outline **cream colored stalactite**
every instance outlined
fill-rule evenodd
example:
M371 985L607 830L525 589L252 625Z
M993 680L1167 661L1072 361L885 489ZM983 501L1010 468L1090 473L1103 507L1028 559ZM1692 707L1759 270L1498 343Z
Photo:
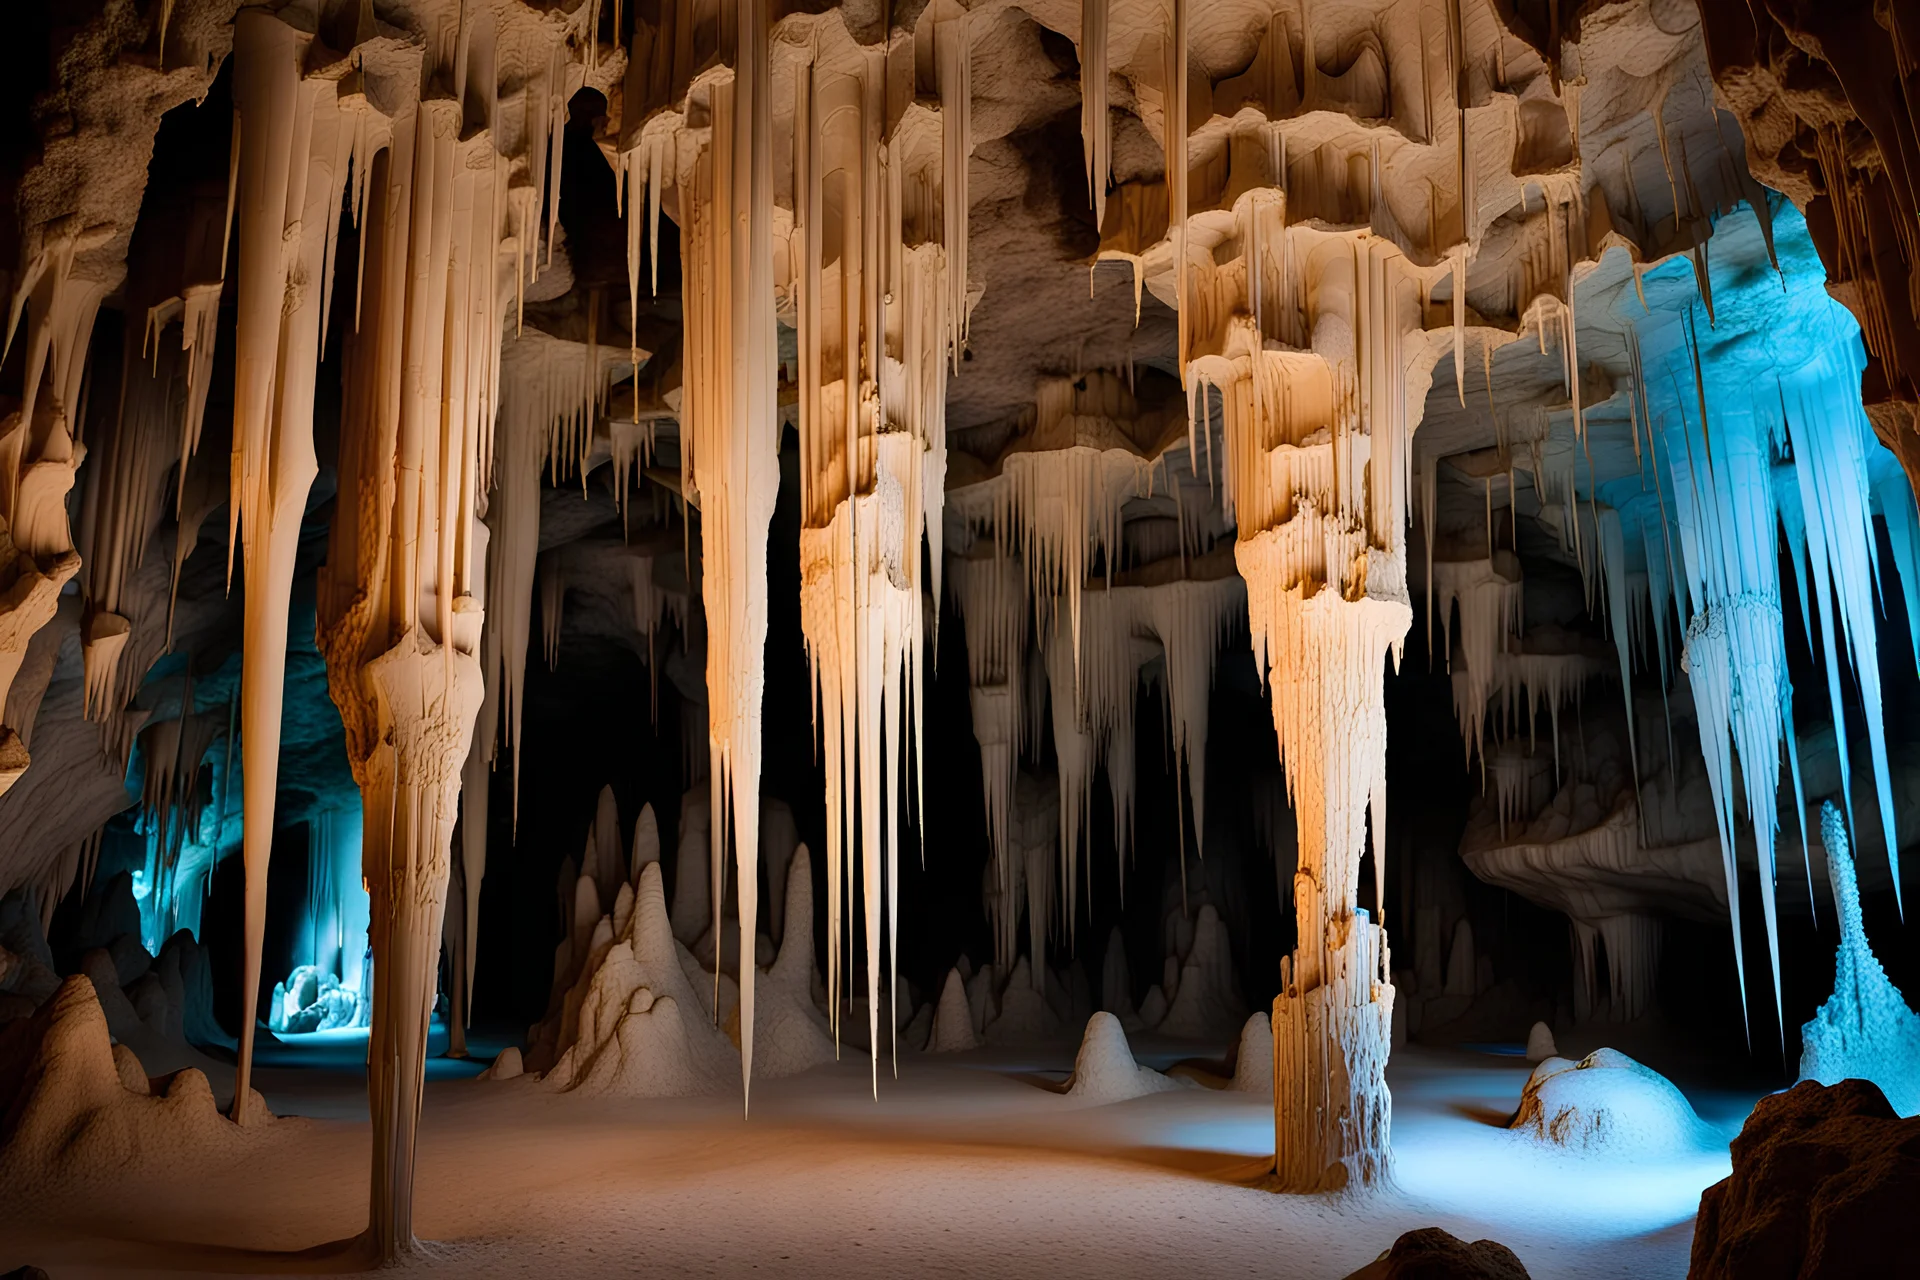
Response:
M248 9L236 19L234 87L237 159L238 271L235 350L236 378L230 501L230 555L239 554L245 575L240 724L243 789L243 851L247 880L242 1008L257 1004L277 782L290 597L300 527L317 466L313 437L314 382L323 341L321 326L326 264L356 138L363 137L342 106L344 62L327 75L302 76L309 38L265 10ZM235 1119L246 1121L255 1019L242 1019Z
M1524 589L1518 557L1509 551L1497 551L1490 560L1444 561L1431 565L1429 581L1429 608L1440 616L1443 649L1452 683L1455 716L1464 740L1469 765L1477 754L1486 768L1484 740L1488 706L1521 631ZM1453 617L1456 604L1459 610L1460 657L1457 664L1453 657Z
M1177 782L1191 798L1196 846L1203 849L1206 826L1206 757L1211 689L1219 652L1229 633L1236 627L1244 604L1244 585L1236 578L1228 577L1209 582L1181 581L1157 589L1144 589L1141 604L1144 625L1159 639L1164 657L1168 725L1171 733Z
M237 186L239 149L231 152L227 201L210 211L195 204L183 243L159 245L158 253L179 260L177 273L160 266L161 279L186 278L178 294L156 301L148 294L141 344L124 348L120 401L103 462L87 481L85 612L82 622L82 651L85 677L83 713L107 724L110 738L124 740L123 728L115 723L161 643L170 647L178 569L199 527L188 502L188 477L199 442L213 376L220 305ZM131 612L133 601L125 597L163 515L168 462L179 462L174 506L178 520L175 572L169 594L167 626L163 639ZM130 669L122 661L137 628L141 634ZM210 213L221 217L217 235L212 232ZM178 337L167 335L177 322Z
M131 600L126 598L128 585L162 519L174 424L169 420L179 353L177 347L162 351L150 324L146 345L123 350L120 405L93 467L88 469L82 506L85 614L82 621L83 715L106 722L119 712L129 694L119 661L132 635Z
M479 651L485 565L479 517L484 435L491 432L501 336L515 263L506 240L508 166L488 129L462 129L463 116L494 120L491 42L475 41L466 55L464 94L405 104L391 123L391 141L370 164L359 323L346 345L340 462L341 496L318 589L318 637L366 815L363 860L371 901L369 933L375 959L368 1083L374 1134L368 1246L388 1259L415 1249L411 1194L426 1045L462 770L485 689ZM421 82L435 84L448 69L428 67Z
M1049 702L1059 788L1059 815L1057 861L1051 880L1059 885L1058 899L1065 914L1066 936L1072 937L1079 878L1082 834L1090 829L1091 792L1101 744L1089 727L1076 692L1082 673L1074 639L1064 628L1054 626L1042 650L1049 687ZM1129 713L1120 729L1130 737L1132 717ZM1039 886L1029 883L1030 903Z
M1177 356L1180 374L1185 379L1191 337L1188 286L1188 144L1188 0L1168 0L1170 10L1164 48L1164 68L1162 85L1165 170L1169 200L1169 234L1176 270L1176 307L1178 314Z
M707 83L712 124L709 142L679 182L685 322L681 493L701 512L703 591L708 637L709 750L715 902L730 835L735 853L740 939L749 950L756 933L761 723L767 614L767 533L779 489L776 332L772 247L773 191L767 0L737 0L734 75ZM741 965L742 1093L751 1081L754 965Z
M1104 563L1110 571L1121 546L1122 509L1129 500L1150 495L1155 464L1131 448L1105 447L1121 419L1135 407L1121 380L1108 372L1092 372L1080 378L1047 378L1037 389L1033 434L1038 446L1006 456L999 482L982 486L983 496L963 503L970 524L990 530L997 545L1019 544L1027 564L1031 598L1048 606L1042 625L1053 625L1054 599L1065 597L1069 633L1078 647L1082 590L1095 566Z
M1077 667L1061 666L1055 676L1055 647L1048 648L1049 678L1070 682L1054 688L1054 740L1060 760L1062 834L1072 830L1089 814L1093 756L1105 765L1112 797L1117 866L1123 896L1135 798L1135 699L1141 668L1157 656L1163 659L1162 688L1182 821L1183 848L1190 797L1196 846L1202 848L1205 828L1205 756L1209 697L1219 647L1244 613L1244 590L1238 578L1231 576L1211 581L1179 580L1153 586L1126 585L1088 592L1083 601L1083 628ZM1066 840L1062 840L1062 867L1067 868ZM1072 887L1076 878L1068 874L1062 882ZM1055 628L1056 644L1065 633Z
M1020 562L995 551L986 557L956 557L950 569L954 600L966 629L972 726L981 755L982 786L993 873L998 878L993 890L1010 902L1014 893L1015 862L1011 844L1013 811L1023 724L1024 663L1028 640L1029 606L1025 570ZM996 963L1012 963L1011 951L1004 958L996 954Z
M490 692L498 685L500 738L512 755L512 826L517 829L525 673L537 580L543 591L565 586L547 575L548 564L538 551L543 463L556 479L579 460L579 439L591 437L591 405L605 397L607 385L620 363L610 351L593 360L581 346L527 328L505 340L500 359L500 392L492 461L488 522L493 531L487 565L489 610L499 642L487 671ZM559 620L558 599L542 596L543 636L548 664L555 663ZM489 744L489 761L497 749Z
M898 838L906 805L900 759L911 739L916 771L921 767L922 537L932 537L937 562L945 466L945 379L956 358L964 307L965 155L970 130L967 20L964 16L931 25L942 112L937 135L918 112L897 123L883 151L882 67L876 58L859 76L802 67L795 105L795 220L800 262L797 304L800 356L802 626L812 663L828 793L829 995L837 1016L843 971L841 910L857 872L861 888L873 1085L877 1089L880 970L897 934ZM935 208L914 196L936 187L942 199Z
M83 245L73 227L47 232L44 249L26 264L13 300L6 346L10 349L24 315L27 323L23 402L0 423L0 601L0 707L25 659L30 640L55 614L62 589L81 567L68 524L66 500L85 449L73 439L83 405L88 343L105 286L72 276L73 257ZM0 724L0 795L19 779L30 763L25 741L11 728Z
M1094 211L1096 228L1103 226L1107 192L1112 173L1111 132L1108 117L1108 26L1111 0L1081 0L1080 56L1082 101L1081 128L1090 202Z
M460 848L461 926L453 959L457 991L450 1003L450 1056L466 1057L466 1029L470 1019L477 960L480 894L486 867L490 814L490 782L497 751L502 690L499 678L501 639L496 618L490 613L483 623L478 655L483 678L483 694L460 779ZM483 524L477 530L476 556L487 564L488 587L492 587L491 526Z
M551 548L540 554L537 561L537 569L542 631L543 655L550 671L557 671L562 632L566 586L565 546Z

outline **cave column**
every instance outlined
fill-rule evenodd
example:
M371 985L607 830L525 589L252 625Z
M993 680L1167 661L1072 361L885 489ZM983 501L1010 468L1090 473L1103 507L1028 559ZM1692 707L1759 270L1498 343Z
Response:
M1297 588L1267 598L1265 622L1284 650L1274 655L1271 685L1298 820L1299 860L1293 883L1298 945L1282 963L1282 989L1273 1003L1276 1173L1284 1190L1311 1191L1377 1182L1388 1166L1390 1101L1384 1075L1391 1039L1392 991L1386 931L1356 904L1369 804L1383 795L1385 724L1382 659L1411 621L1410 607L1402 601L1365 597L1350 599L1324 585L1309 596ZM1251 584L1259 571L1258 556L1241 554Z
M374 1135L368 1248L385 1261L414 1251L411 1193L416 1139L461 778L484 689L479 660L486 541L479 527L481 441L491 429L503 317L511 293L516 246L503 242L506 166L486 130L462 132L462 103L448 95L403 107L369 168L360 323L347 342L340 455L340 497L319 582L318 637L364 807L363 868L370 895L370 937L374 958L368 1088ZM491 86L494 68L486 66L469 81ZM424 84L442 81L430 67Z
M1196 334L1186 376L1196 414L1219 395L1252 648L1270 692L1276 734L1298 823L1295 953L1282 962L1282 989L1273 1006L1276 1172L1279 1188L1304 1193L1379 1182L1389 1167L1390 1100L1385 1078L1393 995L1385 930L1358 905L1360 872L1372 822L1376 904L1381 897L1385 794L1384 662L1412 624L1404 539L1408 448L1439 345L1421 339L1421 271L1382 237L1287 228L1283 202L1270 201L1246 214L1273 224L1245 240L1249 279L1263 278L1276 254L1284 266L1286 294L1303 298L1313 347L1292 350L1269 335L1264 307L1204 261L1189 289L1204 298L1239 288L1240 295L1220 298L1234 317L1224 327Z

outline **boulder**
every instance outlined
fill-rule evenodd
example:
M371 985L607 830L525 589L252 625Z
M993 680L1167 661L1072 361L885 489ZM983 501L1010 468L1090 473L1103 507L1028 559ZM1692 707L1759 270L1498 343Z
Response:
M1701 1194L1688 1280L1832 1280L1912 1274L1915 1263L1910 1214L1920 1205L1920 1118L1899 1118L1879 1088L1867 1080L1849 1079L1828 1087L1808 1080L1760 1101L1732 1145L1733 1173Z
M1351 1274L1346 1280L1529 1280L1529 1273L1510 1248L1491 1239L1466 1242L1435 1226L1410 1231L1400 1236L1389 1251L1364 1268Z

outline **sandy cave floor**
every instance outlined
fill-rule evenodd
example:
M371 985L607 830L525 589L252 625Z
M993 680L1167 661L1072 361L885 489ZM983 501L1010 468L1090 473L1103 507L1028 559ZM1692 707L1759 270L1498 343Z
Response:
M457 1078L466 1064L436 1062L427 1095L419 1155L417 1229L438 1244L408 1268L462 1276L688 1275L1175 1276L1340 1277L1370 1261L1402 1232L1426 1224L1511 1245L1536 1278L1684 1276L1699 1191L1728 1172L1725 1150L1683 1160L1614 1161L1550 1151L1504 1128L1529 1070L1516 1053L1404 1048L1392 1058L1394 1186L1372 1194L1280 1197L1254 1185L1253 1168L1272 1151L1271 1104L1263 1097L1198 1087L1092 1108L1050 1090L1071 1069L1072 1043L1041 1050L903 1056L897 1084L883 1062L880 1101L871 1100L864 1056L794 1078L755 1084L750 1121L732 1099L611 1100L549 1094L530 1080L493 1083ZM51 1202L30 1192L0 1199L0 1272L30 1261L60 1280L96 1276L336 1271L338 1266L290 1254L356 1233L366 1222L368 1139L359 1037L348 1032L268 1052L261 1084L283 1121L242 1161L139 1182L102 1203ZM1688 1091L1697 1110L1730 1139L1755 1095ZM1134 1047L1142 1062L1165 1067L1195 1052L1145 1039Z

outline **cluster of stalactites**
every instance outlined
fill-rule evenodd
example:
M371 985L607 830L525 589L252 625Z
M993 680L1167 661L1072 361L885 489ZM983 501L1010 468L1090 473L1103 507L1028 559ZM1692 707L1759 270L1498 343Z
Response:
M857 874L863 911L870 1044L876 1089L882 946L893 956L899 837L908 803L899 766L911 740L916 794L920 789L925 594L938 600L940 579L923 584L921 539L928 538L938 575L946 462L945 386L956 367L966 318L966 164L970 146L968 21L963 13L924 24L918 40L931 39L940 118L915 110L889 125L880 58L848 76L811 61L797 73L794 118L793 302L797 321L801 504L801 620L813 673L828 804L829 994L835 1010L850 958L840 955L841 913ZM940 193L938 220L927 193Z
M1428 645L1432 648L1432 618L1437 611L1441 625L1441 644L1454 689L1455 714L1465 741L1468 763L1478 754L1485 762L1484 739L1486 708L1521 630L1524 589L1517 555L1503 550L1487 560L1445 561L1429 566L1428 609ZM1456 604L1459 611L1459 657L1454 658L1453 619Z
M1893 795L1881 701L1876 625L1879 561L1871 510L1876 496L1870 430L1855 392L1865 356L1849 331L1826 333L1813 358L1777 374L1769 391L1741 396L1716 387L1714 358L1703 353L1697 326L1688 324L1665 358L1671 377L1649 383L1659 394L1643 398L1661 484L1662 518L1675 565L1656 561L1653 533L1646 534L1650 594L1663 617L1669 596L1686 623L1684 663L1699 711L1702 746L1715 803L1730 910L1738 921L1740 900L1735 852L1736 820L1744 809L1761 867L1759 886L1777 1007L1780 991L1775 880L1781 748L1784 742L1805 851L1805 815L1785 646L1777 539L1784 530L1810 646L1817 636L1830 705L1843 705L1843 669L1850 668L1867 708L1868 748L1882 826L1894 830ZM1901 493L1887 515L1897 563L1911 509ZM1842 732L1838 745L1844 802L1852 808L1851 749ZM1889 859L1899 901L1898 840L1888 839ZM1735 930L1736 962L1744 977L1743 947Z
M150 948L155 948L177 928L198 918L197 901L185 902L186 891L196 895L204 891L204 884L181 885L182 859L186 846L200 838L205 807L215 797L198 787L201 763L227 726L227 717L195 714L193 688L189 677L182 692L180 715L146 726L139 735L141 770L141 827L148 841L145 875L146 894L141 903L143 934Z
M171 642L172 603L184 554L177 554L164 631L135 582L166 510L169 464L178 463L174 500L177 553L198 533L198 522L187 499L190 464L198 445L213 373L220 300L238 168L233 165L224 203L177 195L166 224L184 235L184 243L150 241L133 277L133 307L146 306L141 342L123 344L120 401L99 461L87 477L82 547L87 607L83 622L84 714L113 726L157 652ZM170 284L178 289L171 297L153 297ZM121 660L130 643L135 651L129 664Z
M1735 815L1742 800L1752 822L1774 992L1780 991L1775 898L1776 799L1783 737L1787 747L1796 793L1800 790L1777 567L1778 520L1770 474L1774 426L1751 410L1715 413L1709 426L1701 421L1700 398L1692 405L1673 404L1661 416L1662 442L1671 478L1687 618L1683 664L1694 696L1719 833L1732 918L1742 918L1735 855ZM1744 950L1738 928L1733 938L1744 1003ZM1744 794L1736 792L1736 760Z
M1026 591L1039 613L1036 620L1043 639L1057 621L1057 601L1064 601L1072 654L1081 636L1081 603L1087 582L1098 572L1111 582L1123 550L1124 507L1131 500L1152 496L1161 481L1177 497L1181 488L1164 456L1157 462L1143 453L1137 441L1143 427L1152 431L1154 415L1140 406L1121 376L1099 369L1078 375L1042 378L1030 417L1023 419L1022 434L1031 447L1015 448L1000 459L1000 475L957 496L955 504L969 528L1001 548L1018 547L1026 568ZM1198 547L1198 519L1182 509L1182 548Z
M950 566L951 595L966 630L971 721L981 756L982 787L991 862L998 880L993 890L1012 902L1015 861L1011 846L1014 801L1027 718L1023 711L1030 608L1023 565L989 546L989 556L955 556Z
M1203 847L1206 809L1205 749L1212 678L1220 648L1244 616L1244 586L1236 576L1207 580L1182 579L1156 586L1123 585L1087 592L1076 657L1065 628L1054 627L1044 657L1051 690L1053 737L1060 778L1059 876L1062 902L1072 902L1078 888L1081 833L1088 829L1095 763L1104 764L1111 794L1118 877L1123 893L1133 822L1136 776L1135 697L1144 668L1156 658L1162 659L1159 682L1185 841L1187 807L1190 799L1195 848Z

